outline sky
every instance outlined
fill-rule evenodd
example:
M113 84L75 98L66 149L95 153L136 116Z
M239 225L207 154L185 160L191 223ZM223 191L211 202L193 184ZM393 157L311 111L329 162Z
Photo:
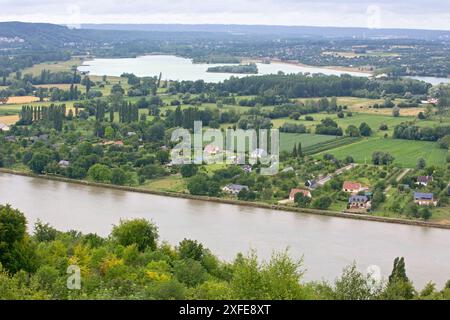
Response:
M366 27L373 28L406 28L450 30L450 0L377 0L373 1L361 0L209 0L68 0L0 0L0 21L46 22L76 26L85 23L159 23L194 24L241 24L315 26Z

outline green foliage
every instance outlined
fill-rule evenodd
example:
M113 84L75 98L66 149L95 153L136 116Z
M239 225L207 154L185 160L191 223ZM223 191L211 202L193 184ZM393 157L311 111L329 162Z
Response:
M125 185L128 179L127 173L122 169L120 168L113 168L111 172L111 183L115 184L116 185Z
M381 291L381 287L376 281L370 274L364 274L357 270L356 264L352 264L352 265L344 269L343 275L335 281L335 288L333 291L332 298L339 300L372 300L377 298Z
M204 249L202 244L194 240L184 239L185 240L181 241L178 247L180 258L185 259L190 259L198 261L201 261L203 257Z
M295 195L295 203L300 207L305 208L309 206L311 202L311 198L307 196L306 196L302 193L300 192Z
M372 135L372 130L368 124L364 122L360 124L359 130L361 135L367 137Z
M198 171L198 167L196 165L192 164L186 164L181 166L180 170L182 177L186 178L194 176Z
M395 259L393 271L388 283L376 281L371 276L359 272L354 264L346 268L341 276L333 284L303 282L302 260L293 260L286 251L274 254L267 262L259 262L256 252L252 251L247 255L238 254L233 263L222 262L196 241L184 239L176 249L164 242L157 244L157 227L145 220L122 221L118 226L114 226L111 234L107 239L91 234L86 235L76 232L61 232L38 221L33 238L28 237L25 230L26 221L21 213L9 207L0 207L0 222L0 299L205 299L209 300L226 299L258 299L267 300L322 299L357 300L380 299L450 299L450 282L439 292L431 282L417 294L406 275L404 259ZM14 269L8 269L5 264L5 249L27 240L32 250L22 251L20 256L14 256ZM80 290L67 290L67 269L68 265L76 265L81 269L82 285ZM28 261L35 260L35 268L26 268L27 264L18 265L18 261Z
M100 164L96 164L89 168L88 172L88 176L93 180L97 182L109 182L111 179L112 174L110 168L105 165Z
M156 226L148 221L144 219L136 219L134 220L122 220L119 225L113 227L112 235L113 239L123 246L127 246L135 244L139 251L143 251L148 248L154 250L156 247L158 236L158 231Z
M211 178L204 174L198 174L190 179L187 185L189 192L194 195L198 195L217 196L220 192L220 187L216 180Z
M34 269L35 261L32 245L26 232L26 220L24 214L8 206L0 206L0 264L7 270L14 273L20 270L30 271Z
M328 196L323 196L316 199L312 202L312 207L317 209L321 209L324 210L329 208L329 207L332 203L332 199Z
M31 170L34 172L39 174L43 172L45 168L50 161L50 157L46 153L38 152L32 155L32 157L28 164Z

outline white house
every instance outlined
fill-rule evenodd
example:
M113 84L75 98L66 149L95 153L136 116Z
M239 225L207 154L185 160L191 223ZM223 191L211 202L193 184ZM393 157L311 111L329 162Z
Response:
M6 132L10 130L10 127L8 125L1 123L0 124L0 131Z
M230 194L234 195L238 195L240 191L244 190L244 189L248 191L249 190L248 186L235 184L229 184L224 187L223 187L222 191L227 193Z

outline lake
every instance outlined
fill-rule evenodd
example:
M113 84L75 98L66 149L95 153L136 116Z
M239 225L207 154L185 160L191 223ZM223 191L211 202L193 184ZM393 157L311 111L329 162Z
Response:
M133 73L137 76L141 77L146 76L157 76L162 71L162 78L166 80L186 80L195 81L201 79L207 82L211 82L216 83L228 79L232 76L239 77L244 77L249 75L241 74L217 73L207 73L209 67L219 66L225 64L205 64L207 63L194 64L191 59L166 55L150 55L133 58L109 59L97 59L86 61L78 69L79 71L88 72L92 75L103 76L103 75L114 76L119 76L124 73ZM357 76L367 77L370 74L359 72L349 72L317 67L308 67L291 64L274 62L270 64L257 63L259 71L259 75L275 74L281 71L287 74L296 73L322 73L328 75L339 75L345 73Z
M438 85L442 83L446 84L450 83L450 78L435 77L417 76L409 76L406 78L409 78L427 82L432 84L434 87L434 85Z
M186 199L165 197L96 187L92 187L0 173L0 204L8 203L26 213L30 229L38 218L61 230L75 229L85 233L92 232L105 236L109 234L113 225L118 223L121 219L144 218L155 221L159 228L160 238L175 245L185 238L197 239L222 259L232 260L238 252L248 252L251 248L256 249L260 258L269 258L272 252L288 248L291 255L297 258L303 257L306 270L305 280L333 280L339 275L344 267L356 260L360 269L364 270L373 265L378 265L384 278L390 274L394 257L405 256L408 275L419 288L432 279L441 288L450 277L450 231L446 230L396 224L374 222L287 212Z

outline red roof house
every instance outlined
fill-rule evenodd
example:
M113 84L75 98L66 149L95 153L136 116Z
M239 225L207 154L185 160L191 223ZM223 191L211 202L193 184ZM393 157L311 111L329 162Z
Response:
M289 196L289 200L294 201L295 201L295 198L296 194L301 193L306 197L307 197L311 198L312 196L309 190L300 189L294 188L296 189L292 189Z
M361 184L356 182L345 181L343 185L343 190L344 192L357 193L361 191L364 191L369 189Z

